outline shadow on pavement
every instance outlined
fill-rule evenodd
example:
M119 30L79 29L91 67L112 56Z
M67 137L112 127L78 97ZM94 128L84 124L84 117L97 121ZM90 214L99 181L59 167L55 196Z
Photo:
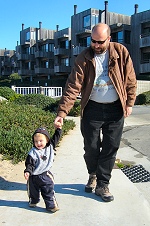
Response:
M45 208L39 207L38 206L35 208L31 208L28 206L28 202L26 201L21 201L7 200L0 200L0 206L12 207L26 209L31 211L42 212L46 212Z
M85 184L55 184L55 187L54 188L56 193L62 194L66 194L67 196L67 194L76 196L80 196L88 198L90 198L99 202L105 202L98 196L96 196L94 192L90 193L86 193L84 190Z
M2 177L0 177L0 190L24 190L22 191L26 190L26 184L17 182L8 181L6 180Z

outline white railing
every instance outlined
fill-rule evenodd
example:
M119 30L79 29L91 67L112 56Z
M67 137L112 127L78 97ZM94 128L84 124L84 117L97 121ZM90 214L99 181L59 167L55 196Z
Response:
M137 81L137 90L136 94L137 96L142 93L145 92L150 91L150 81L138 80Z
M22 95L31 94L43 94L50 97L54 98L61 97L62 95L62 87L41 87L43 86L37 87L20 87L12 86L11 88L18 94L24 94Z

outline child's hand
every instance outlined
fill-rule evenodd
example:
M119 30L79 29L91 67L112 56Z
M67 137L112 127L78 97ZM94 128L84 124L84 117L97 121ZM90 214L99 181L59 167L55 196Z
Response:
M24 175L25 179L28 180L30 175L29 172L25 172Z

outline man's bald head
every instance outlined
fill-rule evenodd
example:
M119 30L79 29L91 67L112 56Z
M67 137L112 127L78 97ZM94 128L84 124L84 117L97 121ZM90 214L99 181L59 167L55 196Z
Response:
M110 36L111 31L109 26L107 24L101 23L99 23L95 25L92 29L92 35L93 33L102 34L107 33L107 37Z
M91 37L91 47L95 53L100 54L106 52L109 47L109 43L111 38L110 33L110 28L107 24L101 23L99 23L95 25L92 30Z

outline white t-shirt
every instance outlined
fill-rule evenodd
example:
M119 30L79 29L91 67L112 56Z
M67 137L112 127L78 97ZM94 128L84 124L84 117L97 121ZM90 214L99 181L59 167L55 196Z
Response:
M92 91L89 99L99 103L110 103L115 101L119 98L114 86L108 75L108 67L109 53L107 50L105 53L101 54L95 54L94 59L95 57L96 67L96 75Z

